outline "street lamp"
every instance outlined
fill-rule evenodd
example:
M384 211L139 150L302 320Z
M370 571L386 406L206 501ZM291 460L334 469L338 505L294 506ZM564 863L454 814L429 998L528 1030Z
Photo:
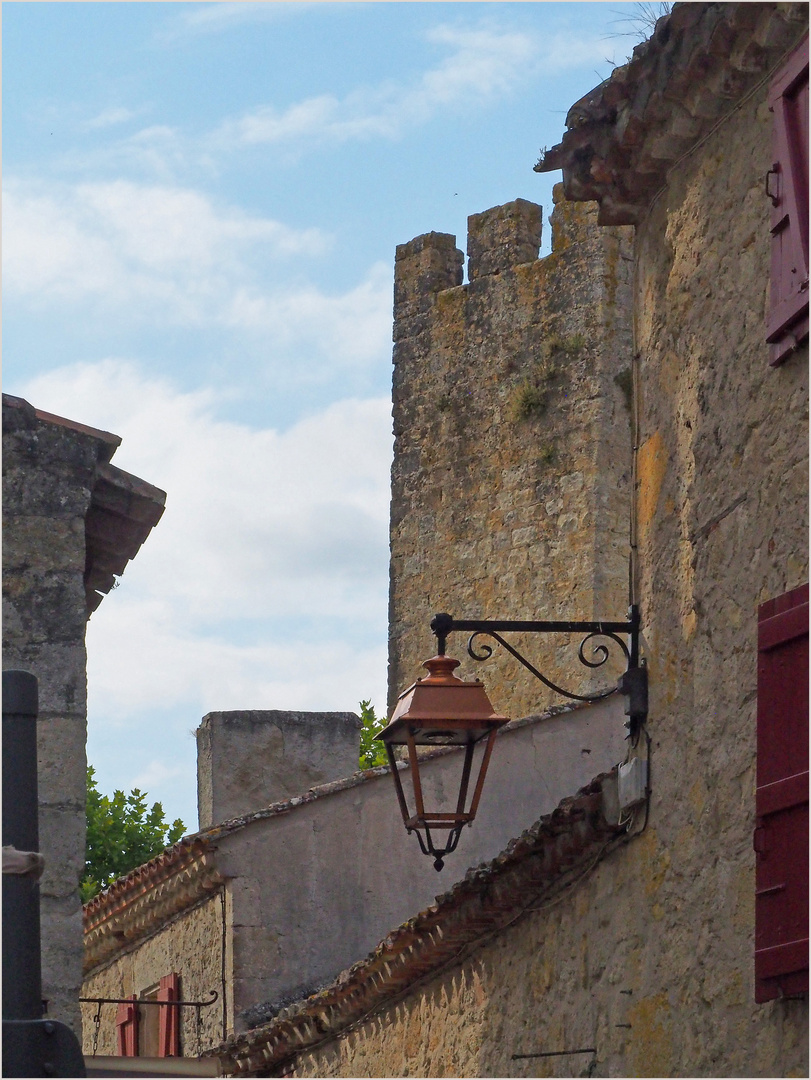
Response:
M460 661L444 655L444 648L440 654L424 662L428 676L418 680L400 695L389 724L378 737L386 746L405 827L410 832L416 832L422 852L433 856L435 869L441 870L445 856L456 848L462 828L474 821L497 730L509 721L507 717L496 715L480 680L464 681L452 674ZM465 752L455 812L425 810L417 746L464 746ZM393 749L395 745L407 745L415 812L409 812ZM471 801L466 810L475 744L487 738ZM435 847L432 831L447 832L444 847Z
M492 656L492 647L476 639L487 636L502 646L539 680L558 694L573 700L594 703L618 691L624 695L629 736L634 746L647 716L647 672L639 657L640 615L638 607L632 604L626 622L476 620L456 619L445 613L435 615L430 626L437 638L437 655L424 663L429 673L401 694L387 727L376 737L386 745L404 824L408 832L416 832L422 852L434 857L434 867L441 871L445 856L456 849L462 828L474 821L497 730L509 721L507 717L496 715L480 680L464 681L452 674L460 662L445 654L448 635L456 630L470 632L467 649L470 658L481 662ZM600 668L610 657L609 645L593 639L602 639L618 647L628 666L616 686L593 694L578 694L561 687L540 672L502 634L511 632L584 634L577 653L580 663L590 668ZM417 746L464 746L465 753L455 811L426 811ZM415 812L410 813L393 749L395 745L407 746ZM487 738L471 802L466 808L475 744ZM431 830L448 833L443 847L437 847ZM591 656L585 652L590 642Z

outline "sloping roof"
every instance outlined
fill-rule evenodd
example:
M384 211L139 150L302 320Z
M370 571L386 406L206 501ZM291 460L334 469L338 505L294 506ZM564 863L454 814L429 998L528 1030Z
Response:
M151 530L160 520L165 508L166 493L109 463L100 463L97 469L89 509L85 519L86 550L85 591L88 612L95 610L107 592L114 587L116 578L124 572L127 562L134 559Z
M367 783L391 772L390 765L355 772L348 777L316 786L299 795L278 801L253 812L227 820L185 837L152 859L116 880L83 907L84 973L112 959L116 952L152 934L174 915L196 903L224 880L216 871L214 858L218 841L253 824L288 814L298 808ZM552 707L543 713L514 720L502 730L512 731L579 708L581 704L574 702ZM429 759L459 752L459 747L436 747L424 756ZM404 770L409 766L401 761L397 768ZM169 898L174 889L177 895Z
M576 879L608 851L625 830L608 822L603 806L611 797L616 775L613 771L598 777L514 840L496 858L469 871L464 878L422 912L393 930L369 956L342 973L330 986L278 1011L271 1021L233 1036L209 1053L220 1058L224 1070L241 1076L276 1069L287 1059L335 1037L374 1010L384 1007L412 988L417 980L435 975L451 962L460 962L460 952L507 926L548 892ZM265 1012L273 1013L277 1007L269 1004Z
M165 507L167 493L109 463L121 441L120 436L33 407L23 398L2 394L5 408L15 409L25 425L31 427L38 423L52 425L96 441L97 462L89 506L85 518L86 557L84 578L87 613L92 613L115 585L116 579L135 556L152 529L159 522Z
M224 879L214 866L212 844L198 835L186 838L118 881L83 907L85 973L108 960L124 947L132 945L179 912L190 906L218 888Z
M566 120L567 131L559 144L544 152L535 169L538 173L562 169L565 198L574 201L595 200L600 204L599 225L636 224L667 178L668 171L749 94L766 82L809 25L807 3L675 3L671 14L658 20L652 37L635 48L631 60L571 107Z

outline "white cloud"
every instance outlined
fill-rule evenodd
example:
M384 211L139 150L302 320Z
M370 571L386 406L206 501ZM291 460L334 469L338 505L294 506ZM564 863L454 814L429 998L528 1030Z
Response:
M436 67L426 72L411 87L389 83L376 87L356 89L342 99L326 94L307 99L280 110L271 105L262 106L222 126L213 140L221 146L289 142L296 140L342 142L379 136L395 139L407 129L428 122L438 110L454 106L474 108L491 99L510 92L524 81L533 56L534 44L531 37L523 33L438 27L427 35L432 43L452 48L451 54Z
M212 150L261 144L293 144L313 146L379 137L393 139L432 120L436 114L450 110L473 112L492 100L508 96L541 75L550 76L583 64L602 62L606 47L602 38L559 33L541 43L527 33L489 28L465 28L442 25L427 33L428 42L449 49L449 56L409 85L388 82L379 86L358 88L341 98L331 94L321 94L282 108L263 104L240 117L226 121L209 141Z
M233 208L220 210L204 195L194 189L138 184L128 181L85 183L74 186L26 186L8 179L4 193L4 276L7 290L41 298L51 293L70 300L97 293L119 301L145 295L157 299L169 289L169 299L176 305L184 288L196 309L226 273L237 277L258 249L265 258L278 259L295 255L322 255L329 239L317 229L295 230L271 219L252 217Z
M90 304L129 325L213 327L267 337L275 350L309 349L311 375L338 363L363 366L386 355L389 349L391 310L391 267L376 263L362 282L344 293L329 294L285 272L293 260L300 276L302 259L323 257L332 239L316 228L295 230L273 219L254 217L233 208L218 208L203 193L187 188L120 182L30 187L9 180L5 194L3 271L7 296L36 310L62 305L80 306L86 314Z
M158 35L161 41L168 42L192 36L219 33L251 23L274 21L299 14L314 5L300 0L296 2L275 2L269 0L261 2L244 2L210 3L192 6L171 21Z
M194 711L228 708L347 708L369 693L384 699L389 483L392 438L389 399L343 400L281 433L272 429L257 430L216 419L210 392L180 393L164 381L144 378L134 365L115 360L58 369L33 380L20 391L34 406L117 432L124 440L113 462L169 492L166 513L120 581L90 621L88 637L92 710L114 722L156 708L191 706ZM316 626L309 660L296 640L303 626ZM339 625L340 640L325 640L332 624ZM369 646L370 630L378 628L380 644ZM230 624L240 628L229 638Z
M161 760L155 759L150 761L142 771L132 778L131 783L132 787L148 792L159 786L183 776L186 770L178 766L170 768Z
M300 347L310 345L333 363L337 361L346 365L364 364L384 355L390 350L392 290L392 268L382 262L373 264L365 280L346 293L330 296L311 286L302 286L296 290L278 290L263 292L253 289L238 290L232 296L230 305L222 320L232 327L251 331L273 333L274 348L285 349L297 343Z
M87 121L83 125L86 130L93 130L107 128L121 124L133 118L137 114L132 110L120 106L118 107L112 106L105 109L94 117Z

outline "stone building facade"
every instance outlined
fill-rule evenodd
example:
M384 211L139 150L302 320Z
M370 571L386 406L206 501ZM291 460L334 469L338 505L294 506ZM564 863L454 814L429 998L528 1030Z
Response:
M624 67L571 108L565 138L538 163L541 170L563 169L565 195L572 202L590 201L603 227L633 227L632 289L633 595L640 606L651 696L647 731L629 753L649 762L648 803L630 815L622 843L610 835L612 816L582 803L597 794L588 788L535 830L396 930L324 992L292 1005L275 1023L222 1046L222 1060L238 1075L356 1076L808 1076L807 867L795 905L805 920L805 961L767 1001L757 988L755 958L761 896L787 886L761 887L756 879L762 853L760 779L759 613L776 611L785 596L807 598L793 609L807 639L808 521L808 372L807 293L787 348L767 340L774 271L775 210L784 188L775 186L775 86L793 64L807 146L807 6L798 4L678 3ZM426 609L469 577L466 545L440 533L448 548L429 566L418 514L402 547L395 517L393 543L394 671L401 660L397 575L411 579L409 557L424 566L431 599L419 614L416 649L425 650ZM799 693L806 710L790 776L807 829L807 693ZM439 436L434 434L394 467L395 491ZM490 552L481 564L497 581L519 536L500 555ZM802 865L808 849L800 829L788 848L787 860ZM445 286L431 311L455 297L445 262ZM524 886L509 884L523 856L528 862ZM498 387L490 385L491 416L501 416ZM567 581L568 566L548 564L544 572ZM542 604L537 588L508 597ZM423 497L440 499L442 484L422 485ZM475 433L489 428L484 396ZM397 258L417 258L421 250L406 244ZM799 681L807 676L807 666L785 677ZM489 664L477 670L490 686ZM493 685L510 690L501 672ZM799 956L803 940L788 943Z
M118 436L37 410L22 399L3 394L3 668L29 670L39 679L38 759L39 779L39 836L46 867L41 881L41 913L43 994L48 1002L48 1014L80 1032L78 993L81 984L82 938L79 886L85 864L86 738L86 666L85 631L87 620L135 554L163 512L166 494L109 463L121 440Z
M122 878L85 906L83 1020L84 1054L115 1055L118 1045L116 1005L92 999L149 996L162 979L177 976L181 1001L207 1001L215 990L219 999L210 1007L181 1009L180 1052L186 1058L215 1050L225 1039L264 1024L286 1006L332 980L334 974L368 952L390 928L429 903L471 865L496 856L519 824L527 826L590 778L595 769L609 768L624 753L622 702L613 698L590 706L569 707L512 723L500 733L479 815L439 874L404 831L388 766L342 776L351 739L355 766L358 759L358 721L353 715L263 712L209 714L200 726L199 791L216 793L215 807L230 807L237 816L210 824L205 821L211 803L201 805L201 831ZM425 797L430 801L459 784L460 749L434 749L421 767ZM244 785L248 759L253 760L253 783ZM145 1022L157 1006L138 1008ZM149 1056L142 1038L138 1056ZM245 789L255 801L248 812ZM209 770L222 774L213 785ZM408 767L400 765L406 787Z
M540 260L541 207L521 199L468 218L468 283L462 284L464 258L452 235L429 233L397 248L395 268L393 408L395 443L392 479L389 635L389 705L418 675L435 642L428 627L433 613L447 611L459 618L623 620L627 613L631 458L629 381L632 355L630 309L631 229L598 229L595 208L558 201L551 216L552 253ZM555 703L541 683L527 684L516 661L503 653L488 669L488 690L496 710L518 718ZM573 683L565 642L514 639L550 676ZM595 689L617 679L621 667L589 680L590 670L582 666L572 689ZM463 656L462 640L452 642L468 676L477 665Z

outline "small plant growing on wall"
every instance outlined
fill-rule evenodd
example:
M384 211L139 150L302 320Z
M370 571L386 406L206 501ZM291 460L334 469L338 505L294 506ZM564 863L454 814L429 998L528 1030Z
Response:
M555 463L557 456L556 448L552 442L545 442L541 447L538 456L538 461L541 466L546 467L553 465Z
M561 369L560 359L570 360L577 356L585 345L585 339L579 334L566 337L554 333L545 340L541 353L530 374L524 377L513 390L510 401L510 418L515 423L521 423L533 417L541 416L546 410L555 379Z
M520 423L535 415L542 414L546 406L546 393L544 389L537 385L532 377L525 377L516 387L513 392L510 403L510 416L513 422Z
M631 368L629 367L615 375L613 380L622 392L624 401L625 408L630 412L632 407L633 389L633 381Z

